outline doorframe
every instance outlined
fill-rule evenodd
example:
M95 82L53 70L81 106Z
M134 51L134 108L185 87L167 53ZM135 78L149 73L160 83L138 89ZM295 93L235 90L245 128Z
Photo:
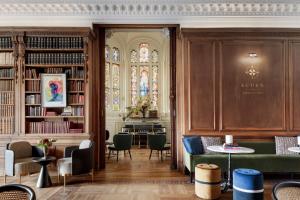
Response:
M94 156L95 160L95 165L96 169L105 169L105 116L105 95L104 91L105 69L105 29L157 29L168 28L170 35L170 98L170 111L171 133L171 169L177 169L177 144L176 121L176 44L176 40L179 35L180 26L177 24L93 24L93 30L95 34L96 38L93 44L93 64L94 68L93 72L93 81L94 79L93 90L94 94L92 98L93 111L97 111L93 113L92 125L92 129L94 133L95 151L96 152Z

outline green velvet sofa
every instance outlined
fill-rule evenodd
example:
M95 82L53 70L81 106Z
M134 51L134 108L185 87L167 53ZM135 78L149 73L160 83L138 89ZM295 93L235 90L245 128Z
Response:
M231 160L231 164L232 170L236 168L247 168L256 169L262 172L267 173L300 173L300 155L276 155L275 142L238 142L239 146L248 147L254 149L256 153L250 154L232 154ZM221 168L222 172L226 172L228 167L228 154L210 153L195 155L190 155L183 146L184 152L184 160L185 170L189 170L191 177L191 182L195 170L195 166L200 163L204 163L215 164Z

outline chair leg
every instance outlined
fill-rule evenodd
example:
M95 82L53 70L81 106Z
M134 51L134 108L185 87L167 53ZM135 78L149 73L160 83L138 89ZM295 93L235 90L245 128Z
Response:
M21 184L21 175L19 175L19 184Z
M126 151L124 149L124 158L126 155Z
M94 182L94 169L91 169L91 174L92 182Z
M110 159L111 151L112 150L109 150L108 159L109 160Z
M117 162L118 160L119 151L117 149Z
M65 193L66 180L66 176L68 175L64 174L64 191Z
M130 150L128 150L130 157L131 161L132 159L132 158Z
M151 149L149 157L149 161L151 159L152 151L152 149Z
M6 174L4 174L4 184L6 184Z
M161 149L161 161L163 161L163 151Z

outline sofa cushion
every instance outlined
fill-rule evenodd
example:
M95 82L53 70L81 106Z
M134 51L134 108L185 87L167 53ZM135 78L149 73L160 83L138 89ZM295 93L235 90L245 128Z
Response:
M218 145L222 145L222 142L221 137L207 137L201 136L201 140L203 145L203 149L205 153L207 153L212 152L208 150L207 147L210 146Z
M288 150L289 147L296 147L297 145L297 138L295 137L283 137L275 136L276 150L276 154L279 155L295 154L297 154Z
M26 158L16 159L15 162L15 175L27 175L31 173L35 173L39 172L41 167L39 163L33 162L32 157L28 157L30 158Z
M203 148L201 140L201 138L196 136L192 136L194 137L184 137L183 139L183 143L185 148L187 152L193 155L195 155L202 154L203 152Z
M250 168L265 172L273 173L278 172L286 173L293 172L300 172L300 159L299 155L287 155L265 154L235 154L231 156L231 160L232 169L241 168ZM191 169L194 173L194 169L197 164L202 163L215 164L219 166L223 171L227 171L228 165L228 154L204 154L200 155L194 155L191 164Z
M260 142L254 141L256 142L250 141L240 141L242 142L237 141L238 145L244 147L250 148L255 150L254 154L276 154L275 142L271 141L258 141Z
M24 158L32 157L32 147L30 143L25 141L19 141L17 142L13 142L9 144L8 149L13 151L15 159Z

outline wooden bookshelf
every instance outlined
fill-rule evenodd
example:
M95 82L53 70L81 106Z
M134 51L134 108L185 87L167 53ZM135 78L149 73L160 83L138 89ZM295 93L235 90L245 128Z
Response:
M86 112L87 106L85 102L87 86L87 62L87 38L80 35L57 34L41 35L33 33L31 34L27 34L24 38L24 49L25 53L24 58L24 68L23 72L25 105L24 117L25 121L25 134L51 134L70 134L70 130L77 130L82 133L76 133L76 135L88 132L86 122L87 124ZM64 111L64 108L44 108L42 104L41 93L41 74L62 74L62 73L66 74L66 83L67 105L71 110L71 115L63 115ZM63 133L60 129L66 130ZM52 133L48 131L53 129Z
M16 81L15 83L16 74L15 65L16 67L15 49L14 51L15 45L14 38L11 36L0 36L0 117L0 135L12 135L15 131L15 88Z

